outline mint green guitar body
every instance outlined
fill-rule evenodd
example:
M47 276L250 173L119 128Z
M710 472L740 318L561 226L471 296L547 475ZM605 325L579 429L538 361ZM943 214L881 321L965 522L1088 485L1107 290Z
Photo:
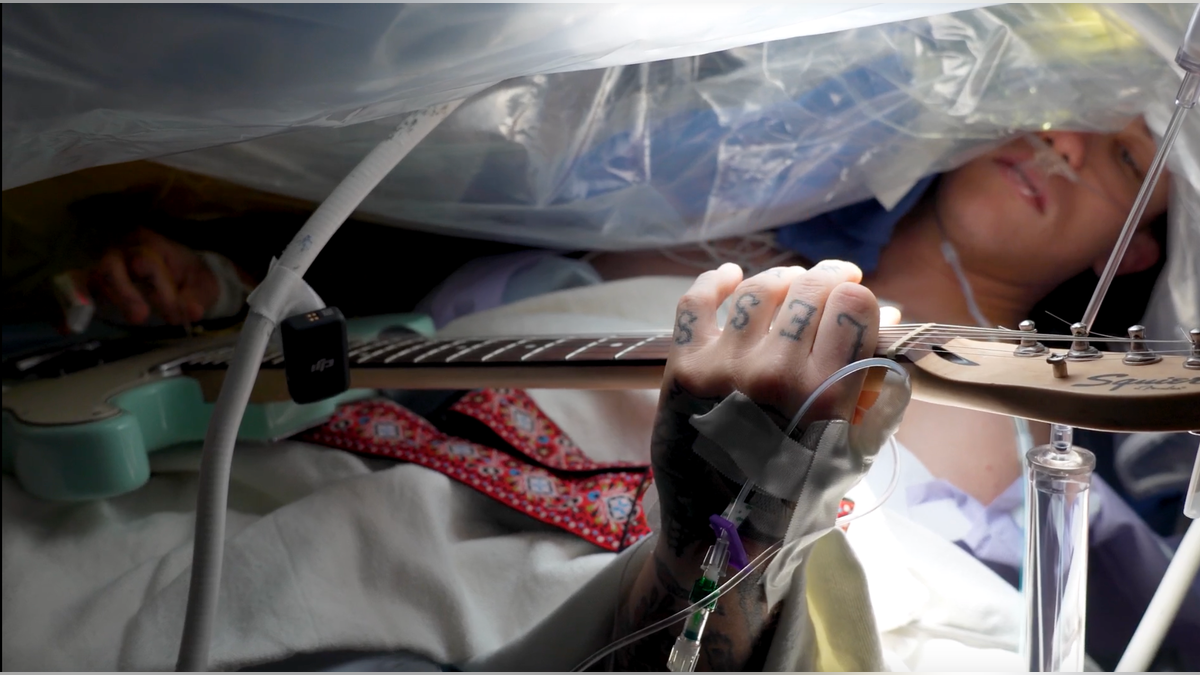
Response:
M81 501L108 498L131 492L146 483L150 475L149 454L166 448L203 441L214 404L205 401L199 383L185 376L159 378L143 377L129 386L113 385L117 392L103 398L104 405L86 407L89 412L49 423L30 423L29 418L45 420L34 408L55 404L62 396L62 405L80 407L76 394L88 396L87 382L72 388L73 373L62 378L19 384L4 392L3 429L3 472L14 475L22 487L33 495L50 500ZM248 405L239 430L239 439L253 441L277 440L323 423L341 404L373 395L371 390L357 389L311 405L282 402ZM347 327L351 339L370 340L387 327L403 326L430 337L434 324L426 315L404 314L350 320ZM131 377L146 361L144 357L122 371L120 362L98 367L110 369L113 375ZM26 396L30 384L36 384L41 391ZM47 395L47 387L62 385ZM91 416L97 419L76 419Z

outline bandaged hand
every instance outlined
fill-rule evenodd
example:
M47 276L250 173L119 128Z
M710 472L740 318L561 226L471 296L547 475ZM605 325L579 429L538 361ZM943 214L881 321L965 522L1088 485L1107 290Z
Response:
M71 272L77 285L87 289L101 311L119 318L129 325L143 325L156 320L171 325L183 325L209 318L220 303L233 305L226 297L232 294L223 287L252 282L249 277L215 254L200 253L145 228L136 231L119 244L108 248L92 268ZM232 281L217 276L210 258L219 260L228 270L222 269L226 276L233 277Z
M775 268L744 280L737 265L728 264L700 276L678 304L672 345L667 364L652 445L652 459L660 512L660 544L677 558L701 552L715 539L708 518L725 510L741 487L695 453L694 446L699 433L691 422L692 415L703 415L735 391L747 396L782 430L816 388L843 365L874 355L880 322L880 308L873 294L860 284L862 272L850 263L826 261L807 271L799 267ZM757 491L751 498L752 514L739 530L748 554L784 538L795 503ZM864 375L851 375L823 394L805 417L811 420L850 420L854 414ZM717 326L718 307L729 300L726 326ZM791 438L800 439L806 428L800 426Z
M742 487L699 454L695 448L704 417L736 391L746 398L731 398L737 405L758 407L751 412L780 431L771 430L777 439L811 394L842 366L874 354L881 312L872 292L860 285L862 271L849 263L825 262L807 271L797 267L771 269L745 280L739 267L730 263L700 276L679 302L652 441L652 461L659 506L658 535L651 553L618 610L616 633L624 636L687 607L706 550L716 540L708 519L723 512ZM763 669L779 617L779 583L770 584L770 568L756 571L720 601L708 621L698 661L698 670L750 671ZM856 418L863 375L851 376L829 389L814 404L792 439L822 438L833 424L842 459L857 454L846 441L846 421ZM749 499L750 515L737 532L750 559L785 536L798 509L796 501L756 490ZM618 652L614 666L619 670L661 670L680 627L671 627ZM865 471L864 462L852 460L832 473L849 476ZM808 516L828 524L807 528L833 527L834 513L820 507ZM843 489L837 480L812 487L822 495ZM726 326L718 327L718 307L729 300ZM784 465L805 463L803 452L783 457ZM809 471L823 472L828 478L828 465L812 460Z

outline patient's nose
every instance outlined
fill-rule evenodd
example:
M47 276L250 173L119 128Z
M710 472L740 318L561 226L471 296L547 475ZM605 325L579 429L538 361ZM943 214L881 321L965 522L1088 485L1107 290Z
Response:
M1072 131L1050 131L1037 134L1045 142L1075 171L1081 169L1087 155L1087 133Z

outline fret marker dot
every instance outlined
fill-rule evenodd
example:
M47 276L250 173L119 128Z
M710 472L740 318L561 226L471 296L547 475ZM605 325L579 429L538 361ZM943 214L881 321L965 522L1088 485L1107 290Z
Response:
M610 346L613 347L619 347L623 346L623 344L618 342L616 343L611 343Z

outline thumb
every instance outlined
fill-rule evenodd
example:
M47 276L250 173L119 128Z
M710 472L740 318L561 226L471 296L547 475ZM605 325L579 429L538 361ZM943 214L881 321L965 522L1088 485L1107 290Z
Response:
M887 326L898 325L901 321L901 313L899 308L891 306L880 306L880 324L883 326Z

